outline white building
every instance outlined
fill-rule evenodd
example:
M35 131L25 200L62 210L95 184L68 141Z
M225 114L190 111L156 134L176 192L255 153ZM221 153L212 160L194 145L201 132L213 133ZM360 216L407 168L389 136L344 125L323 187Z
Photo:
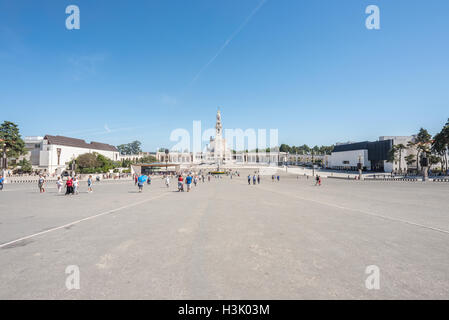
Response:
M68 163L82 154L95 152L96 153L101 154L114 161L119 161L120 157L119 152L116 147L108 144L96 142L87 143L81 139L72 138L61 136L55 136L47 135L41 139L38 137L29 137L25 138L25 141L30 154L30 159L34 169L52 174L59 174L66 169Z
M240 151L234 152L230 150L225 139L222 134L223 130L220 111L218 110L215 129L215 137L211 137L209 143L204 152L183 152L171 151L167 154L164 152L160 151L156 153L156 158L158 162L165 163L165 162L174 164L189 165L211 164L228 165L276 165L287 162L287 153L281 152L251 152Z
M381 136L378 141L372 142L364 141L366 142L336 144L330 157L328 167L333 169L350 170L357 170L358 163L362 163L362 167L367 170L382 172L399 172L399 168L403 171L407 171L407 164L404 158L411 153L417 154L415 148L408 148L401 152L401 159L391 162L389 160L389 155L390 151L394 145L402 144L407 147L408 143L414 141L415 136Z
M30 161L33 167L38 167L39 165L40 149L40 145L45 137L39 136L33 136L31 137L26 137L24 138L25 146L27 153L24 157L26 159Z

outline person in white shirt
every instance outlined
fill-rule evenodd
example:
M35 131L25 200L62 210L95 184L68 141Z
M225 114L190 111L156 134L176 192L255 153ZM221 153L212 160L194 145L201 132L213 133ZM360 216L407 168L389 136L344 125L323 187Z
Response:
M63 184L60 177L58 177L58 179L56 183L57 187L58 193L61 193Z
M167 188L169 188L170 180L169 176L167 176L165 180L165 181Z
M79 189L78 191L79 185L79 181L77 177L75 175L74 181L73 179L74 194L79 194Z

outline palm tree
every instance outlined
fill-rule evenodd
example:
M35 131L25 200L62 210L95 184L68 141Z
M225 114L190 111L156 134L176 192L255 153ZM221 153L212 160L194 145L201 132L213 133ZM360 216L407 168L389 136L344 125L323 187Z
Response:
M419 173L419 157L420 153L425 152L429 152L429 148L431 141L431 136L426 129L423 128L422 127L417 135L415 145L416 145L417 153L416 160L417 158L417 169Z
M409 153L409 154L406 158L407 165L410 166L415 162L415 156L411 153ZM416 148L417 143L413 141L409 141L407 144L407 149L411 149L412 150Z
M402 159L402 151L406 149L406 146L403 144L399 144L395 146L397 151L399 152L399 172L402 173L402 169L401 165Z
M415 161L415 156L413 154L409 154L409 155L405 157L406 162L408 166L411 166L416 160Z

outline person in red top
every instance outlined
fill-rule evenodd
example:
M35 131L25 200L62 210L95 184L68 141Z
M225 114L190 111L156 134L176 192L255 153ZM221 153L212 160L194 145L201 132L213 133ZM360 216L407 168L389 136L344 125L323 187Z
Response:
M74 193L73 192L73 181L71 177L69 177L66 183L66 193L65 193L66 195Z
M183 179L182 175L179 175L178 180L178 192L180 191L184 191L183 188Z

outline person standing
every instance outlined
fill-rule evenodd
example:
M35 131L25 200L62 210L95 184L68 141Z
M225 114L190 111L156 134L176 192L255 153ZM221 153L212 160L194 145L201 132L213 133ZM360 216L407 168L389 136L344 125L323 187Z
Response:
M57 188L58 192L59 195L61 193L63 184L60 177L58 177L58 179L56 183Z
M198 182L198 178L199 177L195 176L193 182L194 180L194 184L196 188Z
M38 185L40 192L40 193L44 193L45 191L45 179L42 174L41 176L40 174L38 181Z
M89 175L87 182L88 189L88 193L92 193L93 192L92 187L92 183L93 183L92 179L92 175Z
M210 182L211 178L210 177L210 173L208 176L208 182Z

